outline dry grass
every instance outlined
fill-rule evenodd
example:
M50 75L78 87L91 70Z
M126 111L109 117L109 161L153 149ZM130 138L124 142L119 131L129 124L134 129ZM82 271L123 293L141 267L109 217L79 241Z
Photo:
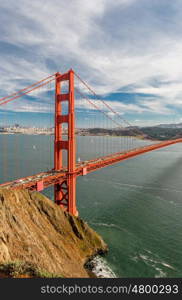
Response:
M107 247L102 238L85 223L82 219L74 217L64 212L50 200L38 192L29 192L26 190L20 191L1 189L0 194L0 263L5 263L9 266L10 270L19 270L32 265L32 273L35 267L39 270L44 270L45 274L53 275L59 274L63 277L88 277L88 274L84 267L84 265L88 259L98 253L102 253L107 251ZM17 261L21 263L17 266Z

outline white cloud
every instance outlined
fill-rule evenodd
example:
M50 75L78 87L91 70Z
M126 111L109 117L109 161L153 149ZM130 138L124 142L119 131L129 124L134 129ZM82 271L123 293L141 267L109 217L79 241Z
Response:
M28 112L45 113L53 113L53 106L52 106L48 103L36 101L34 102L33 103L26 99L25 98L22 102L21 100L10 102L7 104L3 105L4 114L6 111L15 112Z
M143 100L139 96L134 104L121 103L118 101L112 102L113 107L120 113L127 112L134 112L138 113L147 112L168 114L174 111L168 106L179 107L182 103L181 97L182 89L182 38L181 34L182 26L182 3L178 0L171 1L143 0L94 0L90 1L78 0L62 1L34 0L29 2L21 0L1 2L1 42L7 43L22 50L22 55L16 50L13 55L2 50L0 57L1 96L22 87L25 82L38 80L58 70L63 72L72 67L99 93L105 94L115 92L125 86L132 86L132 92L153 95ZM153 84L154 78L158 85Z

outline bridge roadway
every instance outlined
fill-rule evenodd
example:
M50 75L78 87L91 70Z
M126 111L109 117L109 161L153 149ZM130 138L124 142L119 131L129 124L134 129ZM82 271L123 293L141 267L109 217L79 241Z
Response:
M178 143L182 143L182 137L174 140L170 140L154 144L138 148L136 148L126 152L120 152L113 154L94 159L86 161L76 164L75 176L82 176L99 169L108 166L139 155L155 150L172 145ZM35 190L40 191L61 181L67 178L68 174L67 170L64 167L61 171L56 171L52 170L47 172L42 172L38 174L18 179L13 181L0 184L0 188L23 189Z

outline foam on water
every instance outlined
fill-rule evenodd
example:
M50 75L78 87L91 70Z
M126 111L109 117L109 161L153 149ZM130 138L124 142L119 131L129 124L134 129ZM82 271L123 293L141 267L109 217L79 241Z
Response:
M115 224L110 223L112 224L97 222L90 222L90 224L103 227L113 228L123 231L127 231L123 228L122 228L119 226Z
M168 271L166 270L169 269L175 270L175 268L169 264L165 262L160 260L161 259L152 257L153 253L150 251L146 249L145 248L145 252L149 253L147 254L138 254L138 255L131 258L132 260L136 262L140 260L141 260L151 267L155 269L158 272L155 274L155 278L167 277L167 273L164 271Z
M114 273L107 263L105 259L99 256L96 256L91 260L90 265L92 266L92 270L91 270L97 277L102 278L117 278L116 274Z

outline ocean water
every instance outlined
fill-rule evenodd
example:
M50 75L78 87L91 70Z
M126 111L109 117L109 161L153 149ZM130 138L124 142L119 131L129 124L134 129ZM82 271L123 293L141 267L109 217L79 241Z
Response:
M77 203L80 216L101 235L109 247L109 251L104 260L112 275L118 277L182 277L182 182L182 145L180 144L151 152L97 171L77 179ZM0 176L0 181L7 181L11 179L36 173L49 168L52 164L52 137L47 136L5 135L0 135L0 143L1 147L0 160L1 169ZM98 137L78 137L78 157L82 160L90 159L95 153L95 158L99 153L99 148L103 147ZM118 151L122 145L118 138L111 138L112 142L104 144L107 153L111 143L114 150ZM52 189L48 189L43 192L53 199ZM143 140L138 142L146 144Z

